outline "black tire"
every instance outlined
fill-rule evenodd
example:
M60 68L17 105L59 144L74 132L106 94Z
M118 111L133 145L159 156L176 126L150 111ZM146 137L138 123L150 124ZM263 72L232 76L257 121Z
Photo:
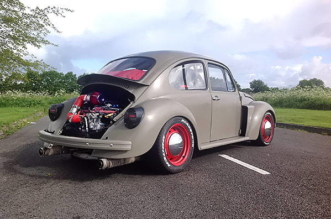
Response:
M162 173L177 173L183 171L191 161L194 149L194 134L190 124L187 120L181 117L174 117L167 122L163 127L160 132L157 138L155 143L150 151L149 151L147 156L148 162L157 172Z
M253 141L252 142L253 145L264 146L268 146L271 142L274 136L275 122L274 116L269 112L266 112L263 117L260 126L259 135L257 139ZM270 126L270 131L265 127L268 126L267 122L269 122Z

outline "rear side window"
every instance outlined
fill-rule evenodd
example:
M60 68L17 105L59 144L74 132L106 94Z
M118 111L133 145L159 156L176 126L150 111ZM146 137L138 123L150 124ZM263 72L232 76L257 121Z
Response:
M211 85L211 89L214 91L218 91L233 92L235 91L235 87L228 71L224 68L220 66L212 64L208 64L209 76Z
M184 71L182 66L178 66L171 70L171 71L169 75L169 82L171 86L172 87L179 90L185 90L186 86L184 82L183 73Z
M191 63L185 63L175 67L171 71L169 75L169 82L171 86L172 87L179 90L202 90L206 89L205 71L204 70L203 64L198 62L193 62Z
M98 72L100 74L104 74L116 77L129 79L134 81L138 81L143 78L144 74L145 76L149 70L154 66L155 62L155 60L150 58L137 57L134 57L130 58L126 58L113 61L109 63Z

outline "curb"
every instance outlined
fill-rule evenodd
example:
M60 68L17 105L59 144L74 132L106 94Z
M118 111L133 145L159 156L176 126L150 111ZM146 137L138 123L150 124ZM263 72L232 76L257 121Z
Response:
M289 129L294 130L300 130L307 131L307 132L320 134L327 135L331 136L331 128L314 127L301 125L292 124L284 123L276 123L276 127Z

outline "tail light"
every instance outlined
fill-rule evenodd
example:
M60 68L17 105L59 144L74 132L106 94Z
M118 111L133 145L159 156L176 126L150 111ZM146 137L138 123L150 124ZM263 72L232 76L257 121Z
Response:
M124 123L127 128L132 129L138 126L144 114L144 112L143 108L139 107L141 108L131 108L127 110L124 116Z
M51 121L55 121L56 120L60 117L62 110L64 106L64 104L56 104L52 105L49 109L49 117Z

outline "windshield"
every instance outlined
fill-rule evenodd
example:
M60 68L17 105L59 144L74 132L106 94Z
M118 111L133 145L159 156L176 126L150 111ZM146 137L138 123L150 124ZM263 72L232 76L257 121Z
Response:
M136 81L140 80L154 65L155 64L155 60L150 58L134 57L130 58L120 59L109 63L98 72L100 74L104 74L122 78L124 78Z

